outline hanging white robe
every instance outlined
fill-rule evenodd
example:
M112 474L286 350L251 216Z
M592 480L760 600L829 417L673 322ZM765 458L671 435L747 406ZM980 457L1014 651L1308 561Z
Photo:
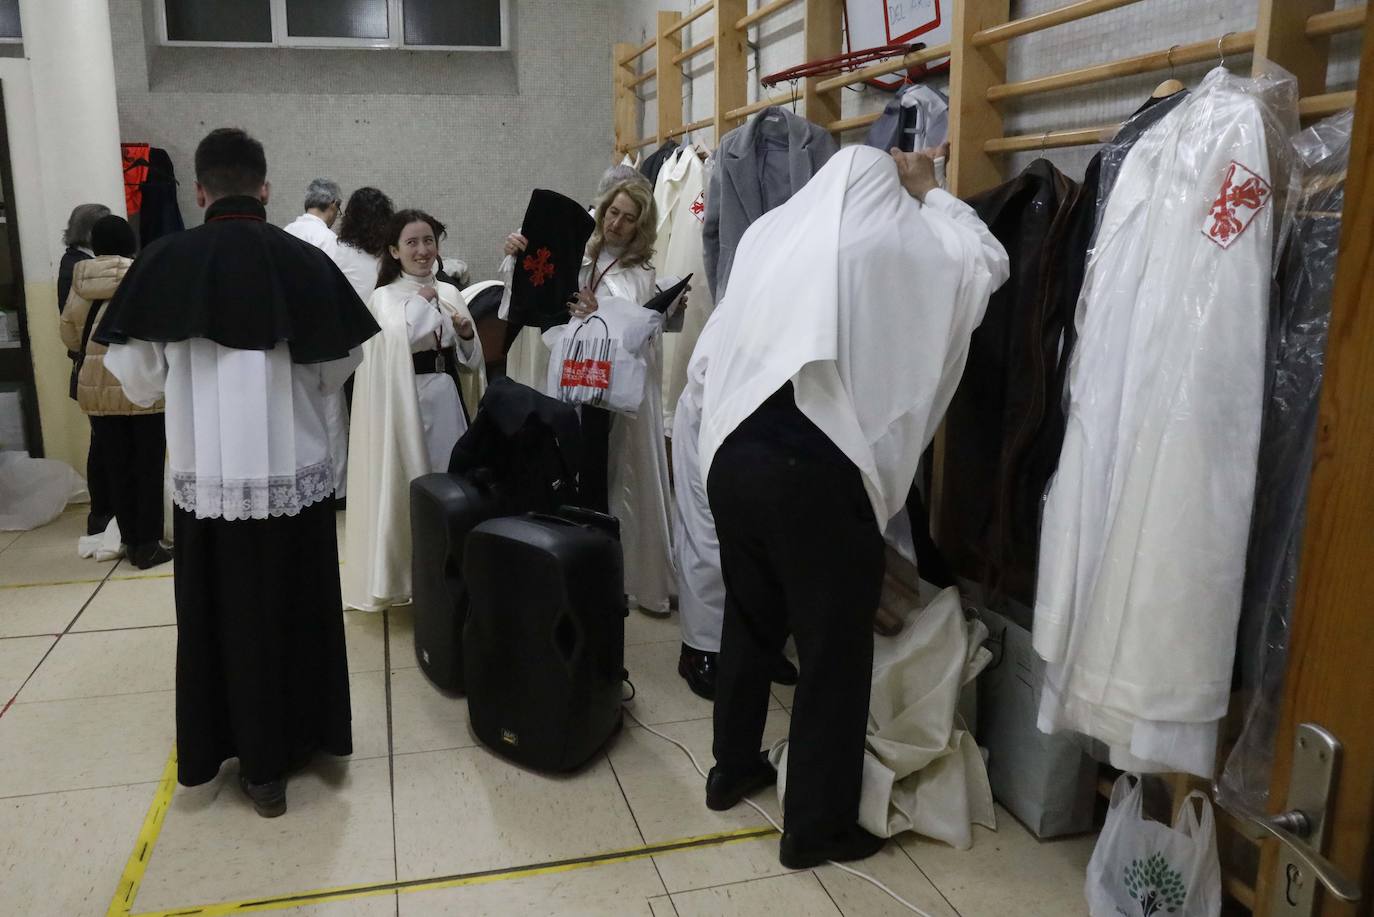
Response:
M659 180L671 185L665 194L673 208L666 214L660 209L659 255L657 263L660 275L683 278L692 275L694 279L684 314L681 331L664 335L665 380L664 385L665 424L671 436L675 426L674 412L687 382L688 365L700 334L714 308L709 285L706 281L702 232L705 214L705 167L693 148L686 147L678 158L666 166Z
M1263 402L1266 332L1277 202L1288 175L1273 151L1286 147L1286 129L1256 93L1257 83L1218 69L1209 74L1196 93L1142 136L1129 155L1104 209L1075 319L1080 337L1070 367L1068 424L1057 473L1052 482L1043 518L1034 630L1034 647L1049 663L1039 716L1042 731L1074 730L1105 741L1117 766L1136 771L1185 771L1211 777L1219 722L1228 707Z
M463 372L478 374L483 364L479 339L458 340L451 324L454 314L471 318L461 292L447 283L404 275L387 286L376 290L367 305L383 331L364 345L363 360L355 378L352 424L349 509L346 520L343 596L346 607L375 611L410 601L411 588L410 482L421 475L446 470L452 449L465 427L458 388L447 374L415 374L412 353L435 350L437 330L444 346L456 345ZM440 296L437 305L417 295L423 285L431 285Z
M984 315L990 294L1009 276L1008 255L970 207L940 189L931 190L920 203L901 188L893 158L868 147L842 149L792 198L751 225L739 242L728 292L712 319L719 321L705 381L700 441L702 477L708 480L713 457L727 436L785 383L792 381L797 407L857 466L881 528L903 507L921 458L961 377L971 335Z
M333 470L334 492L336 497L342 499L346 497L348 442L349 437L347 400L343 390L338 390L325 398L326 424L329 437L330 456ZM338 264L341 247L333 230L320 217L306 212L284 227L286 232L322 250ZM366 303L371 290L366 294L360 293L359 298Z

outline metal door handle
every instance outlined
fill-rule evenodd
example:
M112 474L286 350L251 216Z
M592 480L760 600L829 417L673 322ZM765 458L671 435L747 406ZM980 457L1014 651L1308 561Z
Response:
M1358 902L1361 897L1361 888L1359 884L1348 879L1334 863L1311 848L1306 840L1312 833L1312 821L1306 813L1297 809L1273 816L1265 816L1233 803L1221 802L1222 806L1236 816L1255 825L1288 847L1291 854L1322 883L1335 898L1347 902Z

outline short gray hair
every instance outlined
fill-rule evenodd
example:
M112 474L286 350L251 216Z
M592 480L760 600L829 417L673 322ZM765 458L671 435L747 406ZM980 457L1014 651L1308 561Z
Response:
M623 182L638 180L648 187L648 179L639 172L632 166L622 163L611 167L603 174L596 192L595 203L599 204L609 190Z
M92 230L95 223L112 212L110 208L102 204L90 203L78 205L71 213L62 240L65 246L90 247Z
M336 182L323 178L315 178L308 187L305 199L305 207L307 211L313 209L327 210L333 204L342 202L341 188Z

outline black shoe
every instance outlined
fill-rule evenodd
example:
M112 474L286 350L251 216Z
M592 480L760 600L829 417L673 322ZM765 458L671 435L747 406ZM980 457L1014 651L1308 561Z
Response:
M265 818L274 818L283 815L287 811L286 790L286 781L281 779L262 784L251 784L244 775L240 775L240 785L243 791L251 800L258 815Z
M170 549L159 541L155 541L146 544L140 545L126 552L136 567L141 570L147 570L173 560L173 555Z
M714 701L716 689L717 654L698 650L683 644L680 653L678 671L693 693L704 699Z
M779 655L770 679L775 683L786 686L796 686L799 675L797 668L785 656Z
M760 752L758 760L754 767L742 773L724 772L719 765L713 766L708 774L706 788L706 803L708 808L714 811L723 811L732 808L748 796L762 789L775 785L777 778L777 773L764 752Z
M789 869L810 869L828 862L847 862L869 858L878 853L885 846L887 839L873 835L856 824L840 834L821 841L800 838L796 834L784 831L780 842L779 857L781 864Z
M89 513L87 519L86 532L87 536L100 535L104 533L113 519L112 515L97 516Z

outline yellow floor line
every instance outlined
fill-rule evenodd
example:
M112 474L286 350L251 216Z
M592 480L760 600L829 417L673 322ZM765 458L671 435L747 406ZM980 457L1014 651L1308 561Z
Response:
M176 786L177 754L175 744L171 750L155 795L141 828L133 851L130 855L108 911L107 917L127 917L131 911L163 825Z
M236 914L277 910L386 895L396 892L403 894L454 888L529 878L627 862L679 851L714 847L772 836L777 832L767 825L687 838L563 861L506 869L414 880L339 887L282 895L141 913L134 917L225 917ZM129 913L121 910L120 917Z
M0 590L9 590L33 588L82 584L98 584L104 581L105 577L93 579L81 579L47 582L4 584L0 585Z

